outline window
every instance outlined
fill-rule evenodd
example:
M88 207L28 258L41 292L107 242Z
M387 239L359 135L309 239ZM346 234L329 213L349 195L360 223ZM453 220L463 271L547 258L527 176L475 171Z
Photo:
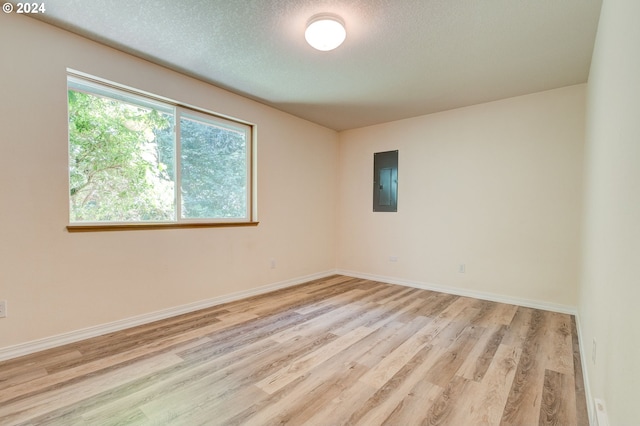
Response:
M125 228L131 225L201 225L253 223L252 182L252 155L253 129L250 125L130 90L104 84L70 73L68 78L70 217L70 228L92 226Z

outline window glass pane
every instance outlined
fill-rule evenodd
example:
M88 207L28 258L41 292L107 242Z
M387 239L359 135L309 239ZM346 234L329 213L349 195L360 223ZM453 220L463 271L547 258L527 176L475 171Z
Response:
M248 148L247 131L241 127L235 126L189 114L181 116L180 123L181 192L182 201L181 208L181 217L185 219L204 218L248 218L248 206L247 193L248 175L247 152Z
M175 220L175 150L173 113L169 107L154 107L153 102L140 102L138 98L114 91L112 96L108 96L109 90L104 88L99 94L88 93L74 81L70 79L68 94L69 132L70 223L87 222L113 222L170 221Z

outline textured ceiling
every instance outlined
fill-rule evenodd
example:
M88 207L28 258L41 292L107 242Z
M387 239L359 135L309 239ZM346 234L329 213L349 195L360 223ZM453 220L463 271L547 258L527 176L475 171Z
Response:
M125 51L233 91L295 115L337 130L355 128L540 91L587 82L601 0L180 0L46 0L47 12L37 18ZM319 52L307 45L304 39L305 24L311 16L325 12L337 14L346 22L347 38L343 45L331 52Z

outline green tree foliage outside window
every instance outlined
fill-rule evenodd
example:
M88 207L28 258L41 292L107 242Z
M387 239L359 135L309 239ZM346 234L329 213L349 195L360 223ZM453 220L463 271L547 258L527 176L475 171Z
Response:
M200 113L185 113L171 105L159 105L114 91L111 97L108 89L70 79L68 94L69 134L70 223L85 223L179 222L185 220L248 219L248 126Z
M243 216L246 209L246 171L247 167L246 154L246 143L244 134L192 119L182 117L180 128L181 134L182 218L234 217Z

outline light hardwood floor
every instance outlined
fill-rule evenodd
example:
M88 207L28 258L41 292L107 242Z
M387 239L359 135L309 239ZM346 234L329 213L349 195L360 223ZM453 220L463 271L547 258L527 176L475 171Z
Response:
M29 424L73 425L274 425L278 424L340 425L344 424L385 425L588 425L576 328L573 316L341 276L332 277L118 332L0 363L0 425Z

